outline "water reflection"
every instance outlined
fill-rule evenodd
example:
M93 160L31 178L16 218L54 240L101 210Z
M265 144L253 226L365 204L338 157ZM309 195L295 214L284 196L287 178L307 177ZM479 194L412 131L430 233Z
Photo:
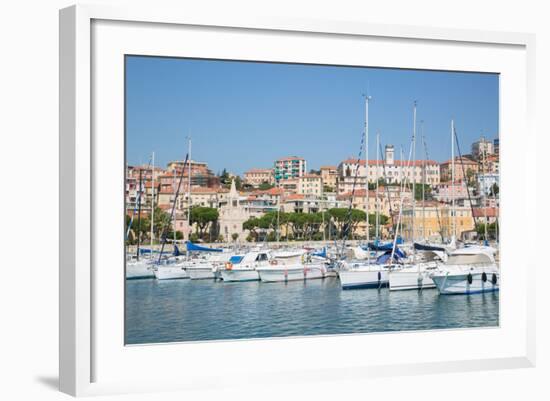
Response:
M388 331L497 326L499 313L499 294L495 293L466 296L440 296L436 290L390 292L386 289L373 289L342 291L337 279L331 279L281 283L264 283L256 282L228 283L205 280L169 280L165 281L147 280L133 280L127 282L126 323L126 342L130 344L185 341L231 339L330 334L359 333Z

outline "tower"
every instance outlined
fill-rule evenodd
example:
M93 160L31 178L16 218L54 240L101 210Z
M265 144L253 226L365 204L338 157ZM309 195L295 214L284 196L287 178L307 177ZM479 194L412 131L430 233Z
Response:
M386 145L385 148L385 160L386 164L391 165L395 164L394 163L394 146L392 145Z

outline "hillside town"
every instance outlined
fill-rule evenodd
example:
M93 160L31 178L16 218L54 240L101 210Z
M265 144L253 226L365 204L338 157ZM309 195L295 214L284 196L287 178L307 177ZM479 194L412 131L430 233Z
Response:
M335 164L322 165L318 170L308 168L308 160L298 156L283 157L263 166L253 166L241 176L225 171L214 173L205 162L195 160L170 162L163 168L150 164L127 167L125 191L127 219L138 214L143 225L135 225L129 240L135 239L135 231L141 231L144 238L160 239L162 223L154 233L147 226L152 214L156 227L158 219L163 219L174 239L210 242L241 242L291 240L329 240L338 238L343 211L353 210L359 213L352 235L355 239L366 238L366 210L369 215L369 233L372 238L391 239L396 214L402 211L402 231L400 235L405 239L448 240L453 234L453 219L456 238L470 240L497 236L499 209L499 141L482 138L471 144L469 154L455 157L452 181L452 161L417 160L408 161L391 145L386 145L380 160L359 160L355 158L346 158ZM171 220L170 215L174 201L176 208ZM452 209L456 214L456 220L452 218Z

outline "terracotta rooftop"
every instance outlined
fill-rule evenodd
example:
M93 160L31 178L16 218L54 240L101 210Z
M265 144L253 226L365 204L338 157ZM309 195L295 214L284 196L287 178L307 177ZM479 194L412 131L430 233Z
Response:
M304 199L304 195L302 194L290 194L284 199L287 200L299 200Z
M486 216L489 217L493 217L493 218L498 216L498 208L494 207L489 207L485 208L473 208L473 216L475 217L482 218Z
M430 165L435 165L440 164L433 160L422 160L410 161L412 162L406 161L394 160L393 165L398 166L403 166L405 167L413 165L417 166ZM383 165L385 161L381 160L369 160L369 166ZM357 158L349 158L345 160L340 164L357 164ZM365 164L365 159L359 160L359 165L364 166Z

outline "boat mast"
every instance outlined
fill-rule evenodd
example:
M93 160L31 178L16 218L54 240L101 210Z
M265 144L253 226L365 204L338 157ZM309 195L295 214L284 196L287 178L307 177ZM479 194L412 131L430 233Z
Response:
M413 178L412 185L412 240L413 244L415 240L415 231L416 209L416 198L415 194L416 182L416 158L415 160L416 152L416 125L417 103L415 99L413 109L413 127L412 150L412 176ZM416 254L415 249L413 245L413 248L413 254Z
M173 182L174 196L173 209L175 210L176 206L177 196L176 181L176 177L177 169L175 169L173 175ZM173 244L175 247L176 241L176 230L177 216L177 212L174 212L172 225L173 223ZM182 173L184 168L183 166L182 171Z
M422 120L420 121L421 133L421 138L424 149L424 155L422 163L422 230L423 240L426 241L425 217L425 197L426 175L426 163L427 155L425 138L424 133L424 121Z
M277 197L277 221L276 236L276 240L277 244L279 244L280 238L280 202L281 198L280 193Z
M451 121L451 199L452 204L451 211L451 215L452 219L451 224L451 244L456 236L456 222L455 199L455 167L454 144L454 118Z
M191 138L189 135L188 140L188 198L187 217L188 237L188 241L190 241L191 229L191 173L192 172L191 165ZM186 251L186 256L189 260L189 251ZM185 164L184 167L185 169Z
M375 242L378 243L379 237L379 168L380 152L379 148L380 136L379 132L377 132L376 139L376 194L375 198L376 202L376 215Z
M486 153L484 149L482 152L482 180L484 184L483 187L483 195L482 193L483 199L484 221L484 233L485 245L488 245L488 239L487 216L487 178L485 174L485 171Z
M150 218L151 216L150 225L150 254L152 260L153 245L154 229L154 212L155 190L155 175L154 177L155 169L155 154L156 153L152 152L152 175L151 180L152 178L151 185L151 211Z
M141 203L142 181L142 170L140 166L139 170L139 174L138 201L138 215L137 236L137 245L136 258L139 262L140 241L141 221Z
M365 187L366 192L365 197L366 203L365 207L366 211L366 231L367 253L367 259L370 264L369 237L370 239L369 230L369 171L368 148L368 142L369 128L368 124L369 114L369 104L370 96L366 95L365 98L365 131L364 135L365 157L365 170L366 174ZM358 169L360 164L358 159Z

